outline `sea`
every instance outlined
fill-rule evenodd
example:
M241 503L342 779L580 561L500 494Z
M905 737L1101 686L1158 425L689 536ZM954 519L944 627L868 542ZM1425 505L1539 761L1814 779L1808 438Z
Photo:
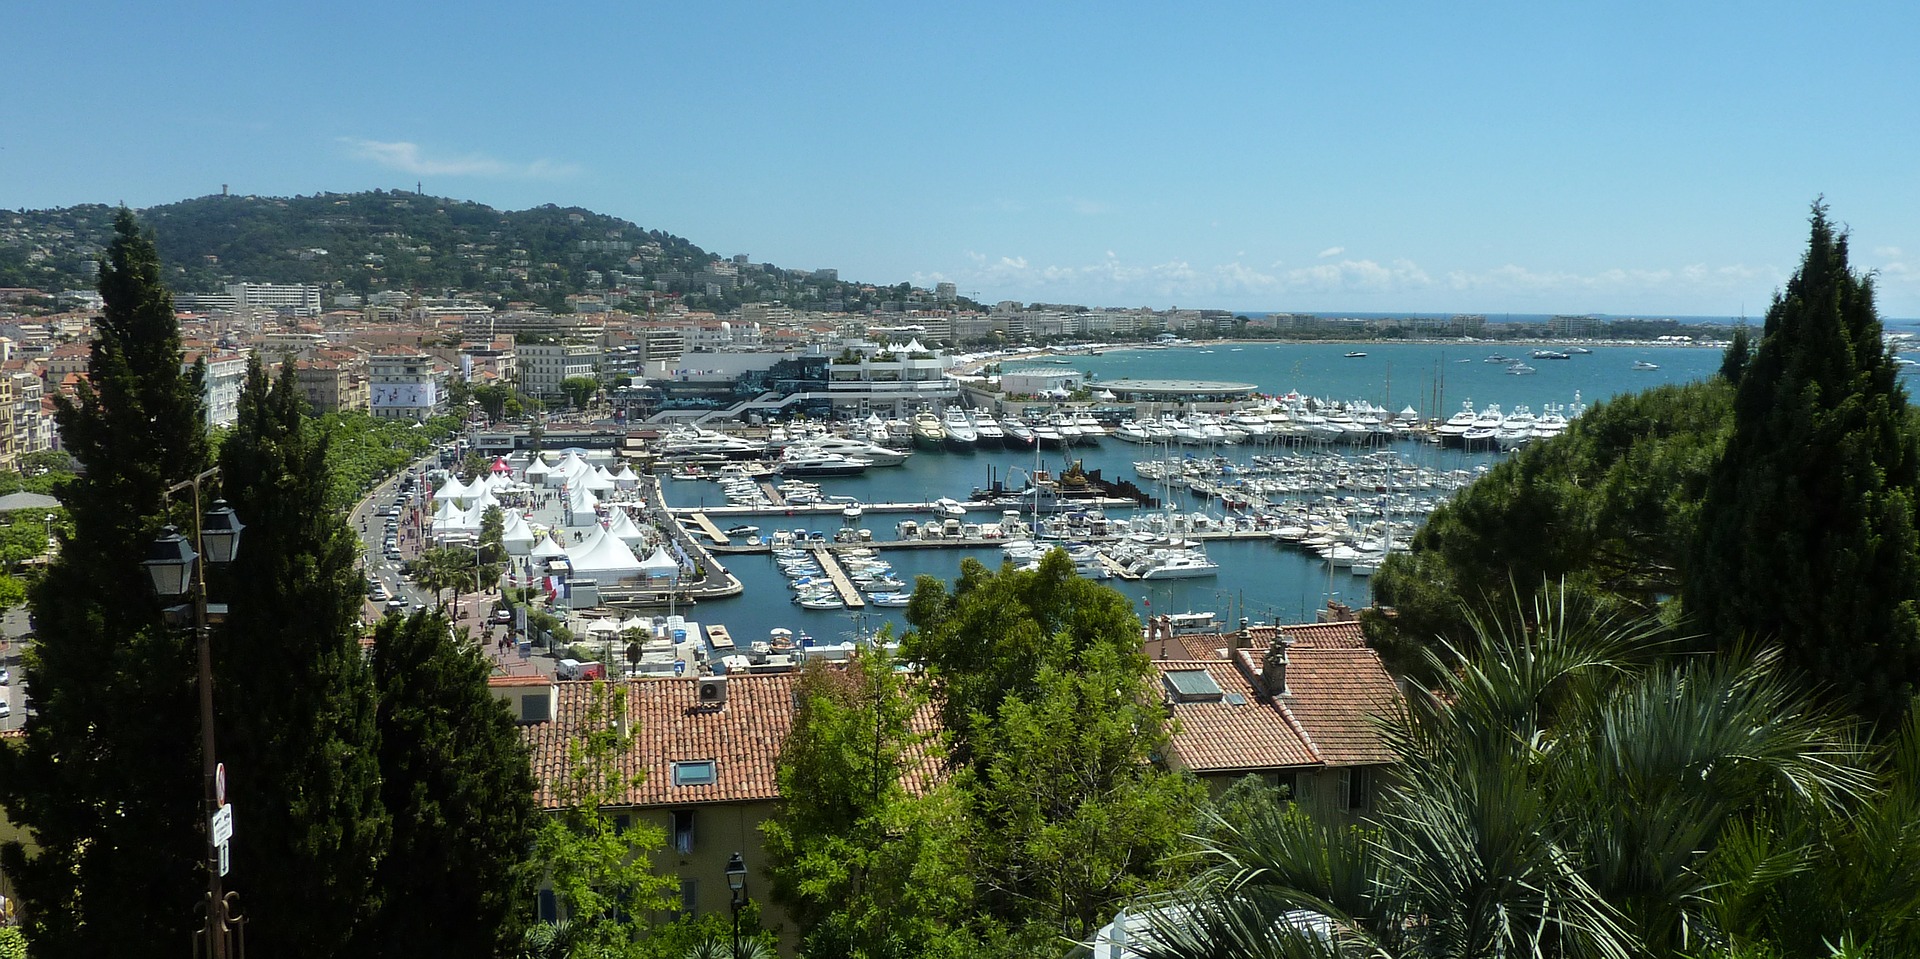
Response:
M1117 379L1198 379L1247 383L1267 394L1295 393L1334 401L1365 400L1396 412L1410 406L1423 418L1446 419L1465 405L1502 407L1587 404L1665 384L1698 381L1714 374L1723 358L1719 349L1691 346L1597 345L1566 360L1531 359L1528 348L1489 342L1417 343L1249 343L1107 350L1098 354L1004 362L1003 371L1029 366L1082 370L1095 386ZM1225 623L1310 622L1329 600L1356 606L1370 602L1369 579L1350 575L1294 548L1263 540L1209 541L1205 551L1221 568L1212 578L1144 582L1113 579L1105 582L1128 596L1140 615L1211 610ZM863 503L930 502L942 496L960 499L998 479L1019 486L1034 468L1057 471L1077 460L1109 481L1128 479L1157 494L1170 493L1176 507L1189 511L1209 508L1135 476L1133 462L1163 457L1164 451L1107 438L1098 445L1059 451L988 450L965 453L919 450L902 466L871 469L861 476L819 480L826 494L852 496ZM763 637L779 626L829 644L891 628L897 636L906 629L902 609L811 611L793 604L786 580L768 555L736 554L718 557L745 585L743 596L703 602L683 613L700 624L724 623L737 640ZM951 580L968 556L995 568L1002 562L998 548L917 548L885 551L900 580L926 575ZM1447 450L1418 440L1402 440L1394 448L1416 465L1447 469L1484 467L1505 454ZM668 506L724 505L724 496L712 481L662 479ZM799 521L775 517L753 520L767 535L777 528L838 529L839 520L817 515ZM864 523L878 539L890 539L900 519L926 520L928 515L870 513ZM1276 448L1247 444L1204 451L1243 461ZM1500 353L1525 359L1538 372L1519 376L1487 358ZM981 523L998 520L998 509L973 515ZM1172 455L1195 453L1193 448L1173 447ZM1658 369L1635 369L1636 360Z

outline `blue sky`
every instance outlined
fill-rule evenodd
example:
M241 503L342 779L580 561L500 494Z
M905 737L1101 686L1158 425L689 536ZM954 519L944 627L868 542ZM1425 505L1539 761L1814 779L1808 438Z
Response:
M288 194L405 186L515 209L545 203L583 206L687 237L709 250L879 282L951 280L984 299L1267 310L1388 310L1758 316L1798 259L1815 195L1853 232L1855 265L1878 271L1884 315L1920 315L1920 4L1628 3L1600 4L1166 3L775 4L27 3L10 6L6 96L0 99L0 208L122 201L137 208L217 191Z

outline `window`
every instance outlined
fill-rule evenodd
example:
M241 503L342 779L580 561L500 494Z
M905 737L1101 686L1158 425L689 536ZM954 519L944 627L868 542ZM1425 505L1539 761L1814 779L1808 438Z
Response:
M1340 785L1340 808L1352 810L1364 809L1367 804L1367 770L1359 767L1350 767L1343 770Z
M680 786L709 785L715 783L717 776L716 763L710 759L706 761L676 762L673 767L673 785Z
M678 853L684 855L693 853L694 841L694 809L674 809L671 814L672 835L674 847Z
M545 691L535 694L526 694L521 697L521 722L525 723L546 722L550 717L549 712L550 698L549 694Z
M1280 792L1283 798L1289 801L1295 800L1298 794L1298 778L1296 773L1290 772L1275 773L1273 784Z
M682 879L680 886L680 904L679 911L683 914L693 914L697 907L697 879Z
M558 921L557 897L552 889L541 889L538 894L538 916L541 921L552 923Z

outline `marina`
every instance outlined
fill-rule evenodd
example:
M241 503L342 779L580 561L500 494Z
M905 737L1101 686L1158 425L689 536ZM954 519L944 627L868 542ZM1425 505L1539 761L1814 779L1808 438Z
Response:
M696 603L703 623L724 625L743 646L787 630L821 646L904 626L903 609L920 575L951 581L968 558L992 567L1032 565L1053 548L1065 549L1079 574L1101 579L1130 598L1141 615L1209 609L1227 618L1307 620L1329 600L1359 607L1371 599L1370 577L1393 551L1407 549L1425 516L1513 449L1562 433L1587 405L1626 390L1708 376L1719 362L1718 351L1677 347L1602 347L1550 361L1525 379L1507 373L1514 360L1485 344L1369 344L1362 358L1338 344L1249 344L1227 349L1116 349L1065 359L1097 383L1120 380L1132 403L1096 400L929 409L910 414L713 428L675 427L646 442L653 472L601 492L611 504L556 503L553 491L535 493L572 556L617 525L638 555L673 567L668 580L607 577L592 600L614 609L669 613ZM600 486L635 474L610 461L582 480Z

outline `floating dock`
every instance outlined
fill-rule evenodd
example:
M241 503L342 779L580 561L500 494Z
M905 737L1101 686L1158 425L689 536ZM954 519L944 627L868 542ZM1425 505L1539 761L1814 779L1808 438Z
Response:
M777 508L786 508L787 504L783 495L772 482L763 480L758 483L759 487L771 506Z
M847 574L830 548L823 546L814 549L813 551L830 583L834 586L848 609L863 609L867 605L864 597Z
M704 512L697 511L690 514L688 518L698 527L700 532L709 538L716 547L727 547L731 545L730 538L711 522Z

